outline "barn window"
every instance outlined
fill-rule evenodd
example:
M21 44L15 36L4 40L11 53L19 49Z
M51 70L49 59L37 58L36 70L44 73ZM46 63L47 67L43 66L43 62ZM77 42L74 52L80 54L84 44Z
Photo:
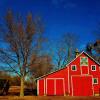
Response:
M71 65L71 69L72 71L76 71L77 70L76 65Z
M96 71L96 65L91 65L91 69L92 71Z
M88 66L88 57L81 57L80 60L80 66Z
M98 84L98 78L93 78L93 84Z

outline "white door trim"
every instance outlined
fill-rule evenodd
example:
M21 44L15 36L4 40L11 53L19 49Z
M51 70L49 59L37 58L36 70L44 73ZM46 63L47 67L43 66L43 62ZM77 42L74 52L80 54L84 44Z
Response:
M68 67L68 91L70 94L70 86L69 75L69 65Z
M63 91L65 95L65 83L64 78L46 78L46 96L47 94L47 80L54 80L54 88L55 86L54 91L54 95L56 95L56 80L58 79L62 79L63 81Z
M93 80L93 75L88 75L88 76L84 74L82 75L71 75L71 82L72 92L72 96L74 96L73 88L73 84L72 77L76 76L81 77L86 77L91 76ZM94 96L94 91L93 82L92 83L93 94Z
M37 95L39 95L39 80L37 80Z
M39 81L42 80L44 81L44 95L45 93L45 79L39 79L41 80L37 80L37 95L39 95Z

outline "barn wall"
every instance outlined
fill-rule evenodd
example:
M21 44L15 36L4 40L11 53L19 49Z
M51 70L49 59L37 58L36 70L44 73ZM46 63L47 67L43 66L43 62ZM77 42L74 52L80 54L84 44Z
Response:
M92 77L94 78L98 78L98 84L93 84L94 90L94 94L100 94L100 69L99 71L100 66L93 61L94 60L89 59L89 74L94 76ZM96 65L96 71L92 71L91 69L91 65Z
M37 91L38 93L37 94L41 96L44 95L45 91L45 80L43 79L41 79L37 81Z
M43 78L45 79L45 80L49 78L64 78L65 88L65 93L68 94L68 69L67 68L63 68L65 69L60 70L49 75ZM46 80L45 83L46 85Z
M92 75L93 78L98 78L98 84L93 84L94 94L100 94L100 66L98 64L88 57L88 67L87 65L88 69L88 75ZM84 57L87 56L87 55L83 53L82 55L81 55L71 63L69 65L69 69L68 67L69 71L69 76L70 90L70 95L72 95L72 86L71 83L72 85L71 80L72 75L82 75L82 74L81 70L82 71L81 67L83 66L80 66L80 57ZM71 65L76 65L77 67L77 71L72 71L71 69ZM96 71L92 71L91 69L91 65L96 65ZM85 75L85 74L84 73L84 75Z

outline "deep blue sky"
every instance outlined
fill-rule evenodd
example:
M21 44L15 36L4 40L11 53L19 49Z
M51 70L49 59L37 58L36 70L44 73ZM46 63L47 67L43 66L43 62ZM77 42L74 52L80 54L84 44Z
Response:
M8 9L9 8L13 10L15 14L19 13L24 17L27 13L31 11L33 14L34 15L38 15L42 17L45 27L45 31L47 37L48 35L49 39L51 39L55 40L60 38L63 33L68 32L74 32L74 33L79 35L81 40L80 43L80 47L83 49L85 44L91 41L94 41L95 39L93 33L94 30L95 32L98 23L100 22L100 0L0 0L0 17L3 17Z

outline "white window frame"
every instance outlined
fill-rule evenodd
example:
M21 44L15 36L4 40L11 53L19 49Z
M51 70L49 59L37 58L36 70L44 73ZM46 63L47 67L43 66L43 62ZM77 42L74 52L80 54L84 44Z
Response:
M98 78L93 78L93 84L98 84ZM94 83L94 79L97 79L97 83Z
M88 66L89 62L88 61L88 57L82 56L84 57L80 57L80 66ZM86 65L81 65L81 59L83 58L87 58L87 60L88 64Z
M96 65L91 65L91 71L96 71ZM95 70L92 69L93 66L95 66Z
M77 66L75 65L71 65L71 70L73 71L77 71ZM73 66L75 66L75 70L72 69Z

